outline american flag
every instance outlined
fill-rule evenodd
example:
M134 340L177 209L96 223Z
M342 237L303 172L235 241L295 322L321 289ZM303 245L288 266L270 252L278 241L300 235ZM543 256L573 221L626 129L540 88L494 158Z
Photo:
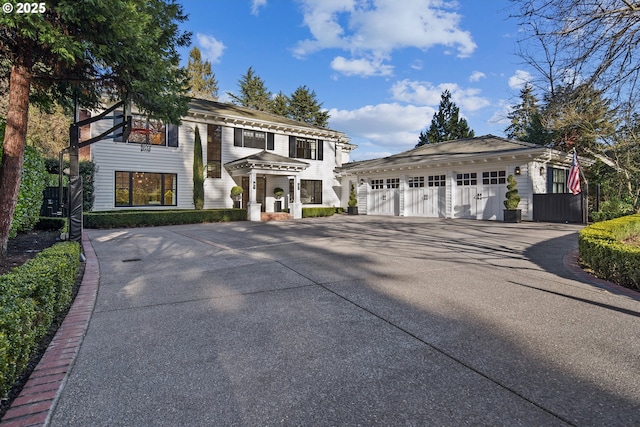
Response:
M580 193L581 191L578 160L576 152L574 150L572 164L569 173L567 182L567 186L570 192L575 195Z

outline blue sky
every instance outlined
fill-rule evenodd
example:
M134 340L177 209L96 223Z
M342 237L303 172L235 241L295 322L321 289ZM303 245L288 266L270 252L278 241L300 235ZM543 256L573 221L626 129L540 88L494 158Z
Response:
M330 113L329 127L346 133L359 148L352 153L352 161L385 156L413 148L420 132L429 126L444 89L450 89L453 99L477 136L487 134L504 136L508 107L518 102L519 89L530 76L520 58L515 55L518 32L516 21L508 18L513 6L506 0L180 0L190 18L181 28L193 32L192 45L198 46L210 62L219 84L221 101L229 101L228 92L237 93L239 80L251 65L272 93L290 94L303 85L316 92L317 98ZM180 51L185 66L190 48Z

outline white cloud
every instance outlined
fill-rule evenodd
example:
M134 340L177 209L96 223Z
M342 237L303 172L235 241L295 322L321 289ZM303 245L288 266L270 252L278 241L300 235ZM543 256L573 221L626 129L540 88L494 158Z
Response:
M330 128L339 129L349 135L353 142L361 147L372 147L375 149L366 151L371 152L397 153L414 147L417 142L419 133L429 125L435 109L428 106L416 106L412 105L404 106L397 103L388 104L368 105L355 110L339 110L334 108L329 111L330 117ZM353 153L358 156L357 150Z
M529 72L521 70L516 70L515 74L508 79L508 84L511 89L516 89L518 90L524 87L526 83L531 82L533 76Z
M251 14L256 15L256 17L259 13L259 9L267 4L267 0L252 0Z
M220 57L222 56L223 52L226 47L222 42L218 41L215 37L208 35L197 33L196 36L197 42L202 52L204 59L209 60L212 64L220 62Z
M469 78L469 81L472 82L477 82L483 78L486 78L486 74L482 72L478 71L474 71Z
M471 112L476 111L490 105L490 101L480 95L480 89L474 88L461 88L457 83L443 83L438 85L434 85L429 82L413 81L406 79L396 82L391 88L393 99L399 101L420 105L427 105L437 107L440 102L442 93L445 89L450 91L452 100L460 108L462 116L466 112Z
M383 64L381 60L376 60L370 61L366 59L347 59L341 56L337 56L331 63L331 68L336 71L348 76L358 75L363 77L376 76L387 76L393 74L393 66Z
M303 6L304 16L304 23L310 30L312 38L300 41L294 49L294 55L301 57L325 49L341 49L349 52L356 59L364 57L387 58L395 50L407 48L416 48L424 50L439 46L455 50L459 57L466 57L472 54L476 46L470 33L460 28L461 15L455 12L456 2L449 2L429 0L372 0L366 1L344 0L300 0Z

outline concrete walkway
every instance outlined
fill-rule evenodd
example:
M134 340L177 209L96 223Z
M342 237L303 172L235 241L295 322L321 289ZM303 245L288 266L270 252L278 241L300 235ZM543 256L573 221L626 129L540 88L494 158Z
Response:
M50 425L132 426L395 425L594 425L640 426L640 301L632 296L604 290L571 273L562 258L576 248L578 225L533 223L509 224L482 221L338 216L330 218L262 223L227 223L119 230L87 230L100 264L99 292L91 322L77 358L50 418Z

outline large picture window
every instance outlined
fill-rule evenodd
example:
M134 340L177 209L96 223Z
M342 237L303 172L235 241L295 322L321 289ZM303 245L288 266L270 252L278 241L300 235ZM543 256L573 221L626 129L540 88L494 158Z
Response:
M115 207L138 206L176 206L177 202L176 192L177 186L177 175L166 173L134 172L129 172L117 171L115 174Z
M222 127L218 125L211 125L207 125L207 178L221 178L222 167L221 162L222 128Z

